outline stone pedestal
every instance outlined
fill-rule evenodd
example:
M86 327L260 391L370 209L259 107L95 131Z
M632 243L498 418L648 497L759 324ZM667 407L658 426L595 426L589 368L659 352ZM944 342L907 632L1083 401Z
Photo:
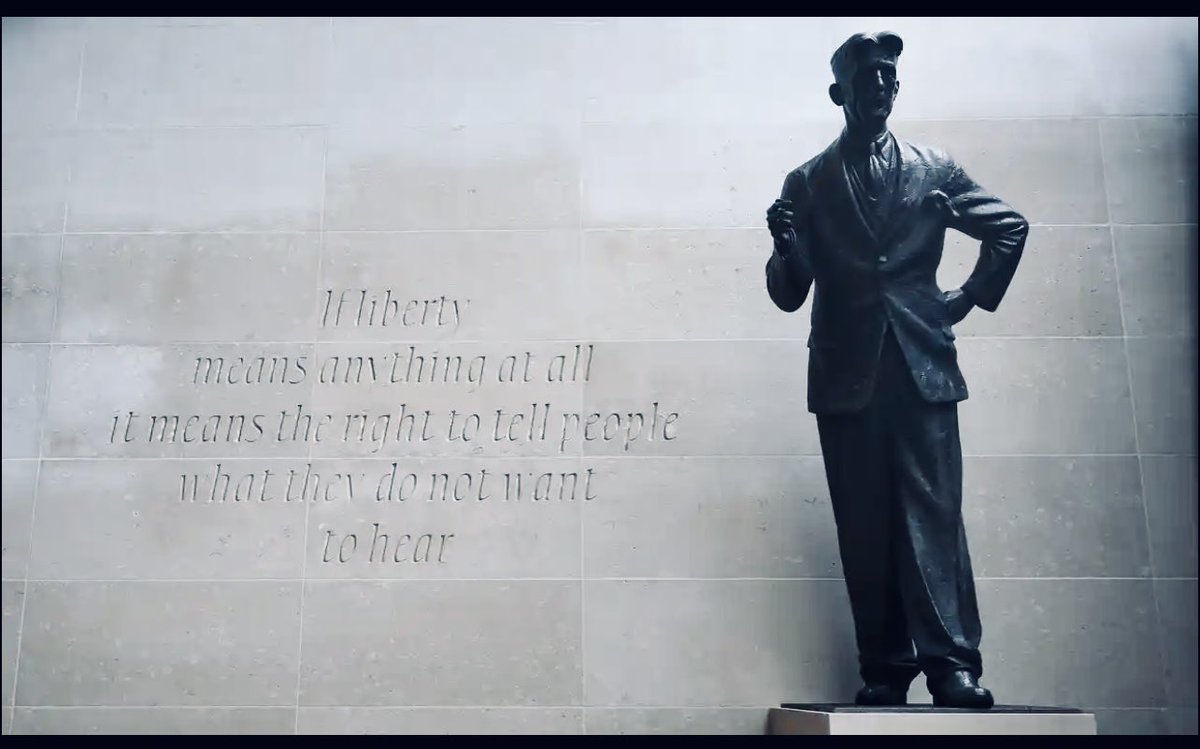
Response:
M828 704L785 704L769 712L768 734L774 735L1096 735L1095 715L1076 709L1030 706L999 706L987 711L982 711L915 705L891 708Z

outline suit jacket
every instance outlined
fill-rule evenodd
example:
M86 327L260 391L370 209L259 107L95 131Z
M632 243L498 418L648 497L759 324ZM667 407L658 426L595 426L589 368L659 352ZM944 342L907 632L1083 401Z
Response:
M814 286L809 345L808 407L813 414L854 412L866 406L873 391L884 334L889 322L923 398L930 402L955 402L967 399L968 389L958 365L948 308L936 281L947 226L981 241L979 259L962 289L975 305L994 312L1008 288L1024 248L1029 226L1020 214L971 180L944 151L896 140L900 161L889 211L878 233L871 230L854 198L842 154L842 137L820 154L787 175L781 197L793 201L799 245L785 257L774 251L766 266L767 291L778 308L791 313L801 307ZM928 195L938 189L948 196L959 217L948 216Z

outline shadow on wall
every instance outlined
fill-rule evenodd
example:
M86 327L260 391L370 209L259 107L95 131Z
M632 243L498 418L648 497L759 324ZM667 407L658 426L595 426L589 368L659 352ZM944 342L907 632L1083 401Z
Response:
M1197 233L1192 233L1193 242L1186 254L1189 301L1189 312L1192 317L1190 330L1195 331L1200 330L1200 299L1197 295L1198 255L1200 248L1196 241ZM1190 132L1192 137L1188 138L1186 144L1186 163L1192 166L1192 179L1184 181L1187 193L1186 204L1193 207L1192 221L1196 220L1196 206L1200 204L1200 180L1196 175L1196 166L1200 161L1200 137L1197 137L1197 128L1193 127ZM1198 75L1194 50L1179 49L1179 69L1187 71L1187 82L1181 98L1182 101L1192 102L1193 111L1197 110L1197 103L1200 99L1198 88ZM1193 375L1188 381L1195 381L1195 374L1200 368L1200 352L1193 340L1192 349L1192 365ZM1200 426L1200 416L1193 410L1193 432Z
M1191 132L1192 137L1187 140L1186 163L1193 165L1193 179L1185 182L1188 193L1186 203L1192 206L1200 205L1200 179L1195 178L1195 165L1200 162L1200 148L1198 144L1197 129L1193 128ZM1180 50L1180 68L1190 72L1189 84L1183 95L1183 100L1195 103L1200 97L1198 90L1198 76L1194 54L1189 54L1187 50ZM1191 310L1195 317L1197 310L1196 279L1198 247L1193 246L1188 254L1189 267L1187 275L1191 284ZM1198 328L1193 324L1193 331Z

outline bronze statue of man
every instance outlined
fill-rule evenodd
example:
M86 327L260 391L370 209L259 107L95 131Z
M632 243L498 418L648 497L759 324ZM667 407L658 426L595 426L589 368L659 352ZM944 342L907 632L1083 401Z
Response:
M896 66L903 44L898 34L884 32L853 35L833 53L830 98L843 110L846 124L841 136L824 151L787 175L780 197L766 213L775 248L766 266L766 284L773 303L788 313L800 308L813 288L807 405L816 418L855 628L863 687L855 698L859 705L903 705L911 681L923 670L936 706L988 709L994 704L991 692L979 685L981 627L961 511L962 479L957 404L969 395L958 363L952 328L975 307L994 312L1011 282L1029 231L1023 216L975 183L944 151L898 140L886 125L899 89ZM935 279L948 226L981 242L979 260L962 288L942 293Z

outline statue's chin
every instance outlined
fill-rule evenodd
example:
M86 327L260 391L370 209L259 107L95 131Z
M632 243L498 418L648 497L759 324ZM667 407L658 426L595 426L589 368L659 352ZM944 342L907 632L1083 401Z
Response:
M886 120L889 116L891 112L891 106L879 106L870 110L865 118L867 121L881 122Z
M872 110L857 117L855 122L850 122L851 129L856 130L869 132L878 130L885 126L891 110Z

